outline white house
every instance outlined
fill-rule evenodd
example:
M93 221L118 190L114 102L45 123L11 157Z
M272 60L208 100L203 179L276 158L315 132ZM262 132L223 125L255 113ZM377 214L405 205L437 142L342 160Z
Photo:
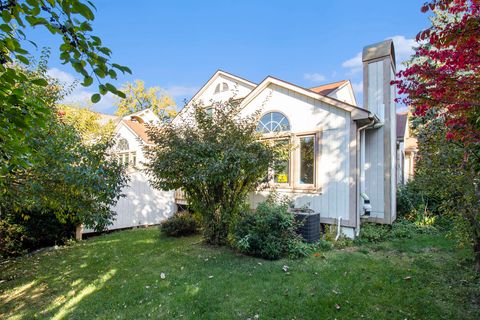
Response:
M416 154L418 150L416 137L413 134L410 125L411 113L407 111L397 113L397 185L403 185L413 179L415 166Z
M269 76L258 84L223 71L217 71L194 96L173 121L178 125L190 116L193 104L203 103L205 106L234 97L240 100L243 116L260 110L262 115L257 128L266 138L287 139L298 147L291 152L286 171L274 173L273 182L278 192L288 194L298 206L307 205L320 214L321 223L332 224L340 223L344 234L353 238L360 231L361 223L367 221L389 224L396 219L396 136L395 87L390 85L395 76L395 56L393 42L389 40L368 46L363 49L364 96L363 107L358 106L350 81L342 81L311 88L306 88ZM184 199L172 191L159 191L151 188L144 173L136 169L144 159L142 148L150 143L145 133L144 123L158 121L149 109L123 118L116 128L118 156L125 163L131 162L131 185L126 189L127 197L121 200L115 209L118 215L112 229L143 224L155 224L169 216L176 210L177 204L184 204ZM269 191L253 193L250 198L252 207L263 200ZM365 215L365 199L370 200L371 210Z
M174 199L174 191L169 191L157 190L150 185L147 174L142 170L146 161L144 151L144 147L148 147L151 143L146 132L146 124L158 125L160 121L150 108L122 117L118 122L114 131L116 144L113 151L119 162L126 166L127 174L130 180L127 187L122 192L127 196L120 199L114 209L116 216L113 224L108 227L109 230L157 224L171 216L176 210L176 205ZM84 233L94 232L92 230L85 230Z
M269 76L258 84L223 71L217 71L198 92L173 121L179 124L190 116L193 102L207 106L215 102L224 101L234 96L241 101L242 115L249 115L260 109L262 114L258 127L265 137L291 141L297 147L291 152L286 171L274 173L273 181L278 192L288 194L298 206L307 205L320 214L321 223L337 224L339 220L344 233L352 237L359 232L362 220L390 224L396 219L396 126L395 87L390 85L395 76L395 56L393 42L389 40L363 48L364 92L364 107L358 107L350 81L342 81L312 88L306 88ZM253 206L264 199L269 191L253 193L250 199ZM364 214L364 199L370 200L371 210L368 216Z

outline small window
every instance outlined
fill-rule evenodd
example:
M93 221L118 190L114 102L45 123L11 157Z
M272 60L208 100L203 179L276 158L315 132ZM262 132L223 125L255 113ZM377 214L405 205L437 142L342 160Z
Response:
M300 167L299 184L314 184L315 160L315 136L304 136L300 138Z
M276 112L271 112L266 114L261 118L257 127L257 131L265 134L270 133L286 131L290 131L290 125L288 120L282 113Z
M221 83L219 83L215 88L214 94L219 94L217 93L228 91L229 89L229 87L227 83L225 82Z
M125 150L129 150L129 145L127 140L123 138L124 139L121 139L118 143L118 150L124 151Z

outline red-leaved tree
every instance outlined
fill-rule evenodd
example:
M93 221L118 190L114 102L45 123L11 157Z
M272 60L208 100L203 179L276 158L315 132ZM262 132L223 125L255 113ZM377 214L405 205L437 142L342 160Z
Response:
M476 269L480 272L480 0L433 0L423 5L422 12L432 11L435 16L431 19L432 26L416 35L419 46L406 69L398 72L398 80L393 83L397 85L402 96L401 101L413 108L414 117L434 116L442 119L441 123L445 126L445 138L463 150L463 156L458 162L458 170L468 175L471 181L476 210L464 217L472 227L472 241L474 245L476 265Z

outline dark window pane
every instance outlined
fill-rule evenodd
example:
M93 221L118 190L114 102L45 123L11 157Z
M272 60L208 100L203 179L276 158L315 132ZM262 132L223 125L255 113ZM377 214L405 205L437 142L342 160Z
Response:
M289 151L288 147L289 141L287 140L278 140L274 142L278 154L274 164L274 183L289 183Z
M314 136L308 136L306 137L301 137L300 140L300 184L314 184L314 173L315 141Z

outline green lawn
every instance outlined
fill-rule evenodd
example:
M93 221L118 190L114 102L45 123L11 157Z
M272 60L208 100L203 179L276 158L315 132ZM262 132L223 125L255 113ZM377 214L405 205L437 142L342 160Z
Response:
M440 236L423 236L419 238L323 252L304 259L296 260L266 261L237 254L225 248L213 248L201 244L199 236L178 239L160 238L157 227L119 232L94 238L73 246L18 259L0 264L0 319L15 319L49 318L56 319L248 319L258 315L259 319L401 319L480 319L479 299L480 283L472 271L470 253L455 249L452 243ZM288 264L288 274L281 269Z

